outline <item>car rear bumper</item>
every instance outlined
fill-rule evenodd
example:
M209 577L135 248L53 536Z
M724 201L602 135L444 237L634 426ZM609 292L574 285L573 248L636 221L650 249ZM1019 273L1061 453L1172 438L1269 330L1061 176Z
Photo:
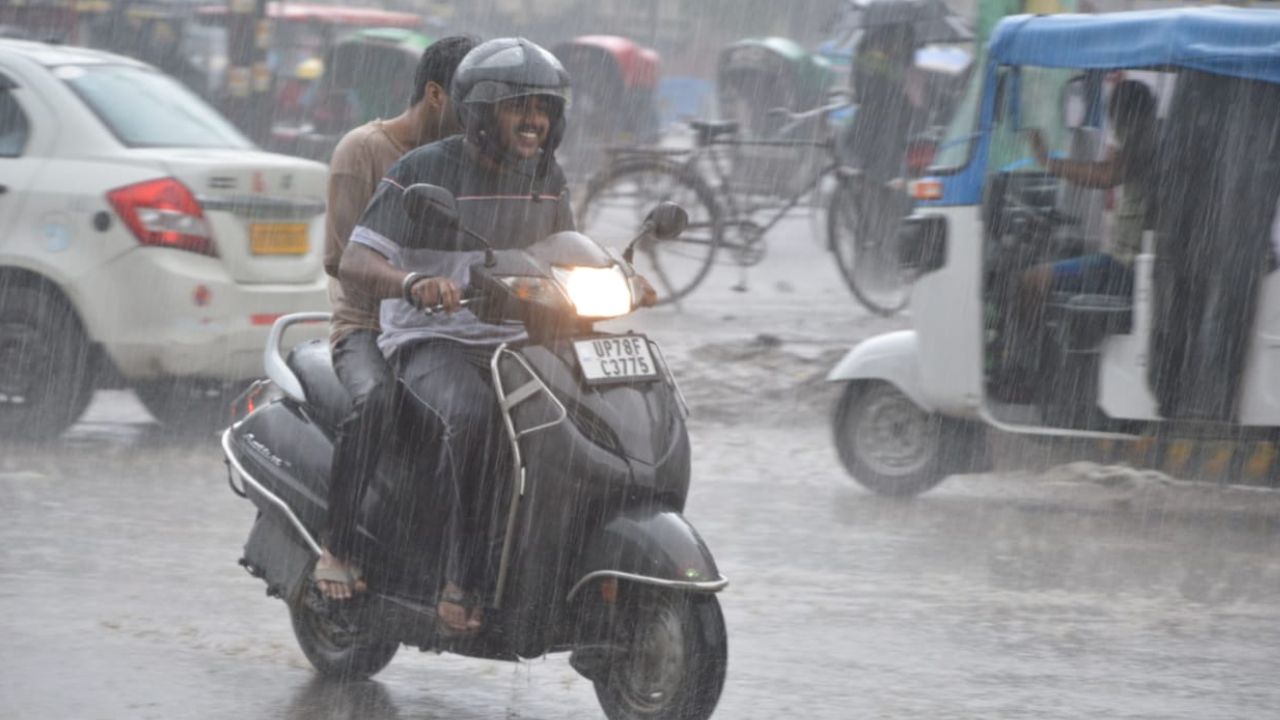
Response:
M76 285L85 293L75 299L91 338L100 344L125 379L137 380L174 376L239 380L263 376L263 350L270 327L278 316L295 312L328 310L327 279L323 274L306 284L245 284L232 281L219 260L163 248L142 248L121 256ZM298 327L287 341L292 342L328 335L327 324Z

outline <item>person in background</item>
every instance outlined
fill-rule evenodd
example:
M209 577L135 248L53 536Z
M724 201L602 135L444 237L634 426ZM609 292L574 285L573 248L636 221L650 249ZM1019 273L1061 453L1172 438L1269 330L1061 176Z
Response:
M905 22L873 26L867 29L857 46L852 75L853 95L859 109L842 140L843 162L861 172L859 224L855 231L860 246L870 248L894 248L893 239L904 217L910 213L911 204L904 187L907 144L912 130L919 124L922 114L913 98L922 103L918 79L912 80L917 41L912 24ZM868 266L864 271L873 272L884 269Z

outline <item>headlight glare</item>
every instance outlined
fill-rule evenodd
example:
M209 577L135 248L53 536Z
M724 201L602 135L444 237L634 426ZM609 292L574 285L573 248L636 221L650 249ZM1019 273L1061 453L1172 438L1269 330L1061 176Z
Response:
M625 274L620 267L615 265L605 268L583 267L555 268L555 274L580 316L586 318L611 318L629 314L633 308L633 298L630 285Z

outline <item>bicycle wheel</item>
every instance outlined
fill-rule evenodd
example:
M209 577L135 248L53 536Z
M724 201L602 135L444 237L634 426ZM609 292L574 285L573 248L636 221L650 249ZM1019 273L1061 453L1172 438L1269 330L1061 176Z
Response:
M906 306L910 286L899 265L896 238L897 223L876 223L863 212L867 198L855 182L842 181L832 194L827 216L829 246L836 258L838 267L845 282L857 300L868 310L878 315L890 317Z
M662 201L672 201L682 206L689 214L689 224L680 237L670 240L645 240L637 245L634 260L635 269L649 280L657 292L659 304L669 303L685 296L703 280L712 267L722 237L722 226L714 194L700 177L682 167L661 159L639 158L609 167L590 182L579 208L577 221L579 230L604 246L621 249L635 237L646 215Z

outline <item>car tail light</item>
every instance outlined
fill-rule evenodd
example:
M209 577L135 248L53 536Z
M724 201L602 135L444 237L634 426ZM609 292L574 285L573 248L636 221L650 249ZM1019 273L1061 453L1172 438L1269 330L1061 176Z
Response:
M185 185L173 178L164 178L123 187L107 193L107 198L126 225L142 244L180 249L210 256L218 256L212 234L199 203Z

